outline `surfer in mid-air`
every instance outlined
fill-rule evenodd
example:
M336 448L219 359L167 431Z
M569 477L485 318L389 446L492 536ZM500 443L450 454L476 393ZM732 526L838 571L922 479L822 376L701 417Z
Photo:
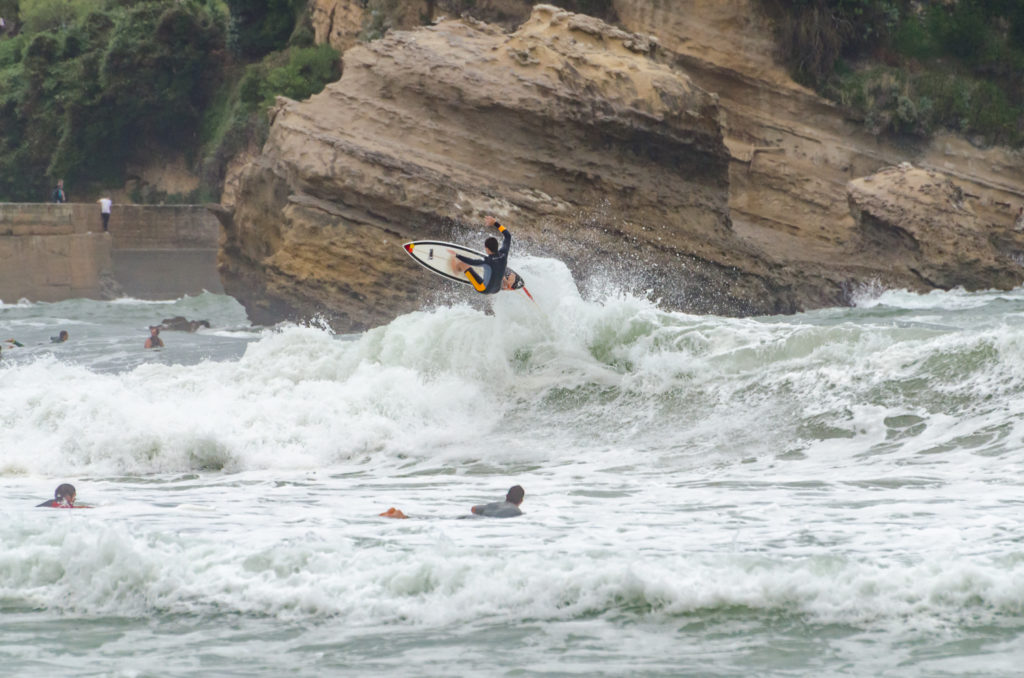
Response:
M514 289L515 280L506 280L507 259L511 243L511 233L494 217L489 215L485 217L486 225L498 229L503 235L503 240L500 247L495 237L488 237L485 242L486 256L482 259L468 257L449 250L453 259L452 268L457 272L465 276L476 290L483 294L494 294L504 289ZM470 267L481 266L484 272L483 279ZM514 278L518 276L508 276Z
M487 226L495 228L503 234L503 242L499 245L497 237L486 238L484 253L454 243L426 240L407 242L403 246L407 253L419 264L436 274L456 282L470 284L478 293L492 295L500 291L522 290L532 301L532 296L526 288L522 276L508 266L508 257L511 244L511 233L492 216L486 216L485 221Z

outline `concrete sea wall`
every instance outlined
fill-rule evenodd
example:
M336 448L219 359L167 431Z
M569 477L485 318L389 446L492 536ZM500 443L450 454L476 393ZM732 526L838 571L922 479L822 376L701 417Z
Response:
M0 203L0 300L11 304L21 299L50 302L73 298L105 299L120 295L146 299L171 299L204 291L223 293L216 262L220 229L217 219L201 205L113 205L108 233L103 233L99 204Z

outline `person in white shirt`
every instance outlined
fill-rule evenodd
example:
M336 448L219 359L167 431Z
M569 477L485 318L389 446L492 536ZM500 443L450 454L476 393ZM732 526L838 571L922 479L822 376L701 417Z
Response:
M111 199L104 197L97 201L101 207L101 214L103 229L104 233L108 231L108 226L112 203Z

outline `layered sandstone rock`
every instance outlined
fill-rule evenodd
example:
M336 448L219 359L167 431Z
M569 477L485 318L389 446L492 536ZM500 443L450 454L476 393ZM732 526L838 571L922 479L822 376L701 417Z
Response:
M365 4L359 0L312 0L309 4L310 17L314 32L314 37L317 44L329 44L340 51L346 50L358 42L358 36L362 32L365 15Z
M344 51L355 45L362 36L396 30L406 30L447 18L460 18L463 14L507 28L513 28L527 19L533 6L529 0L410 0L309 0L310 17L317 44L328 43L340 51Z
M912 167L910 163L903 164L851 181L847 186L850 208L858 227L858 246L863 253L878 261L881 271L879 281L884 285L917 278L911 289L923 290L961 286L970 289L993 287L1007 288L1022 284L1022 269L1014 260L1012 254L1019 246L1016 235L1004 228L991 226L972 206L972 199L944 173Z
M408 261L400 243L413 239L481 239L469 231L487 214L498 214L515 233L518 251L530 250L566 260L581 279L598 258L624 269L671 307L739 314L794 310L792 291L776 284L771 265L733 235L728 216L728 152L723 143L716 97L693 85L685 75L652 59L653 41L553 7L537 6L528 22L511 35L474 20L450 20L354 48L345 53L343 78L307 102L280 101L263 154L243 171L234 213L225 210L221 268L226 291L242 300L255 322L323 315L338 329L354 330L376 325L417 307L448 283L425 275Z
M736 234L771 260L812 277L820 285L817 295L807 293L799 302L803 308L844 303L851 284L880 279L890 286L920 290L932 287L1004 288L1020 283L1021 268L1005 257L993 268L984 239L961 243L969 247L977 245L981 251L955 256L947 250L893 250L880 258L861 222L851 215L847 195L847 183L905 161L942 174L941 180L952 182L963 192L965 207L973 211L977 221L1011 253L1024 251L1024 240L1009 232L1016 206L1024 202L1024 156L1002 148L980 149L948 134L915 146L880 138L866 131L859 121L848 119L841 109L792 81L775 59L771 20L763 14L761 0L612 0L622 23L633 31L649 32L658 38L669 61L684 71L701 87L719 95L724 120L723 133L731 154L729 199L730 213ZM915 270L946 270L947 274L924 280ZM876 187L892 177L882 175L874 179Z
M1024 163L1019 152L980 149L949 135L913 148L875 137L833 105L792 81L773 59L772 29L757 0L612 0L625 31L542 5L513 33L465 18L401 33L345 52L343 79L306 103L281 100L264 153L244 169L234 208L221 210L226 234L220 262L226 290L240 298L258 323L323 314L340 330L373 326L416 307L445 286L408 264L399 243L416 237L471 241L482 235L470 227L492 212L512 226L518 248L563 259L583 284L596 258L612 262L635 283L652 289L667 308L727 314L775 313L848 303L850 290L867 281L911 289L1009 287L1019 284L1024 237L1010 229L1016 207L1024 201ZM906 161L931 173L928 181L960 195L971 221L950 212L952 233L924 226L936 209L926 204L924 186L879 170ZM525 0L479 0L491 12L527 12ZM395 0L403 11L421 11L422 0ZM319 0L320 4L351 8L361 0ZM888 190L869 199L862 185ZM435 19L443 3L426 2Z

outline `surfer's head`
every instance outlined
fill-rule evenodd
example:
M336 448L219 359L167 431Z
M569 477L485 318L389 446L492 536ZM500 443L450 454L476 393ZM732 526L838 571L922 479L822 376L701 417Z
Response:
M506 501L517 506L522 503L525 493L524 489L519 484L510 488L506 496Z
M498 250L499 246L497 239L494 237L488 237L485 241L485 248L489 254L496 254Z
M73 485L66 483L60 485L56 488L54 497L56 502L70 506L74 504L76 496L76 491Z

